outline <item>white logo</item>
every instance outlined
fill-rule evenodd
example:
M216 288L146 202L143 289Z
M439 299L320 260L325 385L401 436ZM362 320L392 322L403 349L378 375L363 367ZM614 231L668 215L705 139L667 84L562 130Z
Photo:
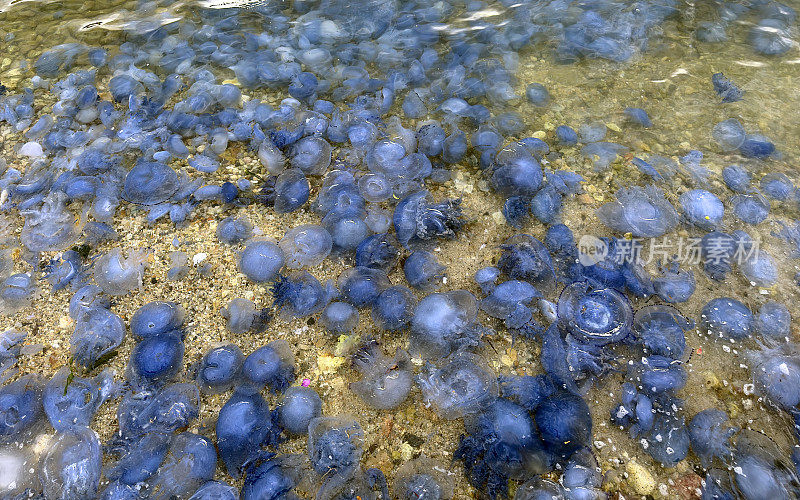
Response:
M579 262L585 266L592 266L604 260L608 255L608 246L605 241L597 237L590 235L585 235L580 238L578 243L579 257Z

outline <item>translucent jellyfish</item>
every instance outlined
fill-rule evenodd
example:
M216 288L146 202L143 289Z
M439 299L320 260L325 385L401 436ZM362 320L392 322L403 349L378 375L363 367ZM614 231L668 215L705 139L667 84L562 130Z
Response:
M218 394L231 389L240 379L242 367L245 358L241 350L235 344L226 344L212 348L203 356L197 369L197 382L201 389L205 393Z
M439 416L448 419L456 419L482 410L498 396L499 390L496 376L484 359L477 355L469 353L458 353L444 360L442 368L437 368L431 364L427 365L424 371L417 376L416 380L423 394L426 405L432 405Z
M581 396L572 392L564 390L559 390L544 399L534 412L536 426L543 442L552 453L564 457L568 456L577 449L588 445L591 438L592 422L589 406Z
M753 455L746 455L737 458L734 470L736 483L743 498L749 500L773 498L787 499L791 498L786 490L788 484L782 484L782 479L778 471L772 464L770 459Z
M117 408L117 417L121 437L126 440L138 438L147 432L166 433L172 433L189 425L199 415L200 393L196 385L187 383L176 383L164 387L156 391L136 392L127 392Z
M245 466L245 479L241 494L233 488L235 494L232 498L244 500L253 500L276 497L281 498L298 498L290 491L303 480L302 455L286 455L276 456L272 453L264 452ZM222 498L214 497L202 497L203 500L228 500Z
M542 107L547 105L550 99L550 95L545 86L540 83L531 83L526 88L526 96L529 101L536 106Z
M629 370L629 377L639 382L639 389L646 394L657 394L669 391L675 391L684 387L687 380L687 375L681 361L664 356L655 355L642 358L640 362L630 365Z
M744 92L730 80L723 75L725 74L721 73L714 73L711 79L714 90L722 99L723 103L735 102L741 100L743 97ZM724 32L724 28L722 28L722 39L728 39Z
M747 133L741 123L737 120L732 118L718 123L712 128L712 136L723 151L733 151L739 148L744 141Z
M367 267L380 269L388 273L393 269L399 258L400 248L396 238L391 233L378 233L363 239L356 248L355 263L357 267Z
M477 322L478 302L471 293L465 290L455 290L450 292L430 294L418 303L411 320L411 334L409 340L409 350L413 356L439 358L445 357L454 352L477 346L483 334L489 330Z
M449 468L423 456L402 464L396 471L393 485L394 497L400 500L448 500L453 497L454 489L454 473Z
M280 424L287 432L296 435L306 435L308 431L308 427L312 419L321 416L322 410L322 401L318 393L313 389L309 387L299 386L293 386L286 389L280 400L276 409Z
M130 320L130 329L132 334L141 338L177 330L181 330L185 317L185 309L179 304L174 302L160 301L154 301L146 304L137 309Z
M278 244L270 240L253 239L248 242L239 257L239 269L251 280L258 283L270 282L276 278L285 261L285 256Z
M384 174L380 173L367 173L360 178L358 183L360 192L367 201L375 203L379 203L388 199L391 195L391 185Z
M127 101L132 95L139 94L143 89L142 84L131 76L127 74L113 76L109 82L109 91L116 102Z
M496 286L497 280L501 272L497 267L492 266L488 266L478 270L475 274L475 281L479 286L484 294L489 294Z
M262 164L270 174L276 175L282 172L285 168L286 159L280 149L277 148L271 140L264 140L261 144L258 150L257 155Z
M706 409L696 414L690 422L688 429L693 451L700 459L703 467L709 467L715 457L724 460L731 456L732 452L729 443L730 438L737 432L737 428L725 425L728 421L728 414L722 410L712 409Z
M331 235L333 246L338 252L336 253L356 250L358 246L369 234L369 230L364 219L359 216L351 214L342 214L333 212L327 215L322 220L323 226Z
M358 469L362 453L364 433L357 421L349 417L341 416L333 417L319 417L312 420L308 428L308 452L312 467L320 476L346 478L352 477Z
M604 170L613 162L617 159L620 154L627 152L629 148L612 142L595 142L581 147L581 154L592 161L595 170L599 171Z
M397 350L394 357L388 357L382 353L377 343L373 340L368 340L352 355L353 366L361 373L362 378L358 381L350 384L351 390L355 393L368 405L374 408L383 410L397 408L407 397L413 383L413 377L410 367L410 361L407 354L401 350Z
M563 487L556 482L536 476L526 482L518 487L514 496L514 500L539 500L543 499L556 500L561 500L565 499Z
M285 265L291 269L297 269L316 266L324 260L330 253L332 246L332 238L326 229L319 225L308 224L295 227L287 231L278 244L284 253L286 261Z
M408 150L416 148L416 140L412 131L409 139L413 142L413 148L408 148L401 142L397 142L390 140L380 140L375 143L372 148L367 154L365 158L366 165L373 172L389 176L395 167L396 164L400 162Z
M292 168L285 171L278 175L275 181L274 190L275 197L273 205L276 213L288 213L296 211L308 201L310 194L310 188L308 180L301 170Z
M69 314L72 319L79 320L83 314L94 308L106 309L110 307L110 302L97 285L85 285L75 292L70 299L69 306Z
M638 392L634 384L630 382L624 382L621 388L621 404L611 409L611 421L616 424L629 430L630 437L634 438L644 433L649 432L652 428L654 418L653 403L653 397Z
M454 459L463 461L470 484L490 498L503 497L507 496L509 479L526 479L550 470L551 457L538 436L534 422L526 409L506 399L498 398L479 412L465 419L466 432L453 455Z
M686 302L693 294L696 288L696 283L693 271L680 270L680 264L676 261L672 261L661 268L661 275L653 278L653 285L655 293L663 300L670 303L679 303Z
M738 251L742 249L742 245L730 234L717 231L711 231L701 238L701 256L703 260L703 268L707 275L713 279L719 281L724 281L731 270L734 257Z
M569 284L562 292L558 302L558 315L560 327L586 342L598 345L621 341L630 333L633 319L633 311L627 298L612 288L598 288L586 280Z
M36 290L35 282L30 273L19 273L10 276L0 283L0 314L11 314L29 305L35 296Z
M753 26L750 31L748 40L755 51L761 54L770 56L783 54L790 50L794 44L789 29L785 23L778 19L763 19L757 26Z
M336 295L336 290L331 280L325 287L312 275L305 271L296 271L289 277L279 276L275 283L271 288L274 299L273 308L277 309L279 315L286 318L293 317L304 317L321 311L328 303L332 297Z
M277 421L277 414L270 411L268 404L257 391L249 388L239 388L224 405L219 412L216 424L217 447L229 474L236 478L240 477L243 467L252 459L256 457L262 446L270 445L277 441L280 431Z
M747 280L756 286L765 287L769 287L773 285L778 281L779 273L778 265L771 255L766 250L758 249L741 262L739 266L740 270Z
M524 223L528 220L531 213L532 204L532 200L527 197L521 196L511 196L505 200L502 210L502 213L505 218L507 223L516 229L520 229Z
M700 189L695 189L682 194L679 199L685 216L687 221L699 227L708 231L712 231L718 227L722 220L724 213L724 206L717 196L708 191Z
M158 386L176 377L183 367L183 358L185 347L179 333L174 331L146 337L137 343L132 350L127 371L128 379L138 385L143 386Z
M175 498L186 498L207 481L213 478L217 463L217 453L213 443L204 437L190 432L184 432L172 438L164 460L155 475L151 478L148 490L148 497L153 499L168 500Z
M188 264L189 262L189 257L186 252L178 251L174 251L169 253L170 266L167 273L167 279L171 281L179 281L188 276L190 268Z
M403 269L406 279L411 286L418 289L430 291L439 287L445 276L446 267L440 264L437 260L434 254L425 250L415 250L406 258L403 264Z
M88 427L97 411L102 403L115 395L117 387L114 381L114 371L109 369L105 370L92 379L71 376L70 368L62 367L45 386L43 397L43 406L46 414L52 426L59 431L75 426L83 426Z
M324 173L331 164L332 148L329 143L320 137L313 136L304 138L293 145L292 150L292 155L291 162L292 166L303 171L307 175L320 175Z
M561 483L565 492L565 496L567 500L573 500L597 498L602 498L604 494L602 490L603 476L600 471L597 460L589 448L582 448L574 453L564 468L564 472L561 479Z
M221 315L227 322L227 329L232 333L240 334L250 331L263 331L270 317L268 310L264 309L258 310L252 301L244 298L234 298L229 304L221 309Z
M346 269L341 273L338 279L338 286L341 292L343 300L357 307L369 306L375 302L382 291L390 287L391 283L387 275L383 270L364 267L355 267Z
M502 253L496 267L514 280L524 280L544 290L548 289L555 283L555 272L550 254L546 246L538 239L530 235L521 233L508 238L501 247Z
M278 393L282 392L295 380L294 354L289 343L283 339L276 339L256 349L246 357L243 367L243 375L248 383L260 389L266 386L272 391Z
M27 492L39 488L39 480L36 473L36 465L38 462L38 457L27 447L20 449L12 444L6 447L0 448L0 483L0 495L9 498L23 498L27 496Z
M639 125L645 128L649 128L653 125L651 120L647 113L644 109L640 108L628 107L624 111L630 121Z
M392 219L391 221L392 211L384 209L379 206L374 205L368 208L364 221L369 230L375 233L384 233L391 229Z
M751 179L751 175L749 171L738 165L729 165L724 168L722 172L723 180L728 188L737 193L746 193L750 187Z
M178 174L170 167L162 163L154 162L139 161L128 173L125 179L122 194L123 198L132 203L143 205L155 205L167 201L179 189L179 181Z
M780 499L796 498L800 492L796 467L779 446L767 435L748 429L743 429L738 434L732 463L728 468L732 470L730 476L735 487L734 491L738 493L737 498L748 500L765 499L769 498Z
M779 231L773 232L773 235L778 237L790 244L790 250L789 257L796 258L800 257L800 221L795 221L793 222L780 222L781 229Z
M776 148L769 138L759 134L748 134L738 150L741 155L748 158L763 159L767 158L775 152Z
M84 367L91 368L101 359L115 349L121 344L125 334L125 326L121 319L110 311L101 307L91 307L77 318L74 331L70 339L71 352L75 359Z
M665 467L673 467L687 456L690 444L689 434L683 419L675 415L658 412L655 416L652 429L646 438L648 445L646 449L647 453Z
M751 370L754 383L758 391L766 396L774 403L788 410L796 407L800 402L800 361L798 357L798 346L792 343L773 348L764 348L760 350L748 352L748 357L752 364Z
M142 277L150 255L146 250L131 251L126 259L118 247L97 259L94 266L94 279L104 292L110 295L124 295L134 289L142 286Z
M616 194L616 201L605 204L596 211L599 219L611 229L624 233L630 232L636 237L645 237L652 238L661 236L670 231L678 224L678 213L664 197L663 191L653 185L643 188L636 186L625 189L620 189Z
M795 189L791 179L786 174L774 172L770 172L763 176L758 184L763 193L771 198L779 200L786 200L792 195Z
M0 437L4 440L13 439L20 440L25 437L25 433L34 427L44 414L42 403L42 383L38 376L28 374L0 388Z
M343 170L333 170L326 175L315 205L319 213L326 214L333 212L342 215L362 215L365 208L365 202L358 190L355 179L351 173Z
M113 446L108 450L117 458L110 462L104 471L105 476L109 479L128 485L135 485L148 479L157 471L165 456L169 445L170 435L157 432L150 432L124 446Z
M639 309L634 316L633 329L637 337L650 354L670 357L674 359L682 359L685 348L685 332L694 327L694 322L682 316L678 310L670 306L664 305L653 305Z
M558 222L562 204L562 195L558 192L553 183L549 182L532 197L530 208L531 214L541 222L548 225Z
M608 368L608 355L603 351L602 347L591 342L585 342L570 334L562 337L563 333L554 322L543 332L541 362L544 370L556 385L577 393L580 391L578 383L585 387L591 383L593 379L605 373Z
M696 150L690 150L687 154L679 158L681 169L689 175L695 184L704 185L708 184L708 178L710 174L710 170L702 165L704 155L702 151Z
M47 265L45 269L45 278L50 282L52 292L56 292L69 286L74 289L79 288L84 285L87 279L87 266L83 266L83 258L76 252L71 250L62 253L61 257L57 259L52 259Z
M393 331L399 330L405 328L410 321L415 307L417 303L417 299L408 287L402 286L393 286L381 292L373 304L372 311L372 316L377 327L384 330Z
M529 149L520 144L511 144L498 152L492 170L491 183L495 190L506 197L519 195L532 196L538 191L541 186L543 178L542 168Z
M770 211L770 203L765 197L759 194L738 194L733 196L730 200L735 215L744 222L749 224L756 225L764 221L767 217Z
M601 141L606 137L607 131L607 127L604 123L595 121L583 124L580 126L578 131L582 142L587 143L591 143Z
M232 245L247 240L252 236L253 226L246 216L239 217L229 216L218 222L216 232L217 238L221 241Z
M57 433L44 453L40 466L40 478L44 491L45 497L49 499L86 498L96 498L100 480L102 455L99 440L95 432L90 429L77 427Z
M67 198L65 194L59 191L54 191L45 197L42 206L37 210L26 210L21 213L26 217L20 236L20 240L27 249L34 252L67 250L80 235L85 219L81 217L77 217L65 209Z
M755 321L753 314L747 306L738 300L726 297L721 297L710 300L701 310L700 321L701 328L714 337L726 340L739 340L749 337L752 333Z
M480 309L493 317L505 320L509 328L519 329L523 325L532 321L532 312L531 307L535 307L534 301L542 297L541 293L529 283L519 280L510 280L500 284L493 288L489 295L480 301Z
M348 333L355 329L358 323L359 315L358 311L355 307L348 303L335 301L328 304L322 313L320 320L322 324L328 331L336 333Z
M792 317L788 308L785 304L775 301L768 301L761 306L756 317L756 329L762 336L778 339L783 339L790 336Z
M460 206L460 200L447 200L437 203L430 203L428 191L423 190L409 196L398 203L394 212L393 221L398 241L408 248L411 241L427 240L439 237L453 238L464 223Z

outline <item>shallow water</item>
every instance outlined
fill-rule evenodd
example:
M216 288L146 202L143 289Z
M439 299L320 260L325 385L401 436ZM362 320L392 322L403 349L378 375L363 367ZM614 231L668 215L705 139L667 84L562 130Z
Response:
M778 261L779 279L770 287L754 286L736 270L723 283L711 280L694 264L697 289L689 301L678 306L684 316L698 321L702 307L712 297L736 297L756 312L767 299L786 303L795 320L791 338L797 340L799 260L775 233L799 215L797 200L772 201L769 217L755 227L736 220L728 202L733 193L722 184L721 169L735 162L751 171L755 187L764 173L786 173L796 186L800 183L800 56L797 20L792 23L793 46L782 56L758 55L746 39L758 16L746 15L730 23L724 43L699 42L694 35L700 22L717 19L716 2L679 2L677 13L649 31L646 49L621 62L590 58L566 63L555 58L558 40L544 35L541 40L504 55L517 98L504 103L475 99L495 114L514 110L523 117L523 129L507 137L543 138L557 154L546 158L546 167L577 172L585 177L582 194L565 198L560 218L578 237L612 235L594 214L596 209L614 198L619 187L652 183L631 162L634 156L659 154L676 160L692 150L701 150L709 182L697 181L685 170L658 184L676 208L680 194L697 187L708 188L727 204L723 230L744 229ZM466 481L462 463L451 460L464 426L461 420L443 420L425 405L417 387L397 410L375 411L356 398L347 385L359 376L346 360L348 349L364 336L376 336L387 353L408 346L408 332L392 333L378 331L364 309L354 337L340 338L323 330L315 317L271 322L264 334L228 332L219 310L235 297L245 297L264 307L271 302L270 291L237 271L238 246L223 245L214 235L216 222L229 215L246 215L265 236L280 239L288 228L321 220L308 204L295 213L279 214L258 204L239 206L200 203L186 223L178 227L164 219L148 225L143 211L123 202L112 220L121 238L90 249L93 257L115 248L152 250L142 287L112 300L112 308L127 324L136 309L153 300L173 300L184 306L188 323L184 361L185 378L212 344L234 342L246 353L276 338L287 338L295 351L298 382L304 379L323 397L323 415L352 414L366 431L362 467L380 467L392 484L397 469L413 458L426 455L451 469L455 498L479 498L479 493ZM35 60L54 45L76 42L106 48L112 57L126 41L136 41L157 27L200 21L205 9L216 9L221 17L239 13L243 32L254 30L281 7L294 28L304 23L289 3L261 2L233 6L231 2L45 2L0 0L0 81L11 95L30 85ZM674 468L663 468L644 451L639 441L609 421L609 414L619 402L626 364L642 355L628 345L614 349L618 369L597 380L586 396L593 418L592 450L604 475L603 489L613 497L699 498L703 468L692 452ZM756 339L720 343L694 329L686 332L688 384L677 392L686 419L706 408L726 409L734 426L765 433L788 458L796 443L789 415L751 391L750 362L744 353L760 347ZM543 239L547 226L530 217L519 230L508 226L500 211L504 198L492 191L478 167L478 156L472 151L452 169L452 179L428 186L435 198L461 197L468 223L455 239L439 241L433 252L448 269L443 290L466 289L482 297L473 277L477 269L498 263L500 243L520 231ZM75 322L68 316L69 289L52 293L45 279L39 279L40 291L30 305L0 320L0 332L12 328L28 334L25 344L38 345L20 358L19 374L38 373L46 377L71 362L68 344ZM482 323L497 330L478 351L499 375L540 374L540 340L515 339L501 321L481 316ZM606 140L628 146L630 150L599 172L577 147L558 146L554 128L564 124L574 127L598 121L609 127ZM437 29L442 36L435 48L442 55L452 49L447 39L462 36L471 41L480 36L479 19L502 27L520 7L490 2L483 9L468 11L460 4ZM722 151L710 135L713 125L728 118L737 118L749 133L765 134L777 147L777 153L762 161ZM256 154L243 143L232 142L221 157L222 168L211 174L193 172L208 184L247 178L257 184L267 175ZM11 204L2 206L10 227L0 226L2 248L13 248L14 272L30 272L30 253L18 244L23 218ZM199 418L187 429L213 439L217 413L231 392L202 396ZM24 171L32 162L18 152L27 139L6 124L0 124L2 154L8 165ZM745 91L742 101L722 104L711 86L711 74L721 72ZM117 432L116 402L103 404L92 426L104 444ZM308 270L323 283L353 265L352 253L330 258ZM186 280L168 281L169 253L177 249L187 252L193 265ZM361 12L377 8L379 2L331 2L346 9L336 20L358 26ZM130 333L104 366L114 368L121 380L135 342ZM276 105L289 96L285 88L243 90L243 96ZM539 108L524 98L527 84L541 82L550 92L550 103ZM669 248L705 233L684 223L670 234ZM626 107L645 108L654 125L649 128L634 126L624 113ZM306 453L306 439L293 438L280 445L281 453ZM232 69L213 67L218 82L239 84ZM37 90L36 113L53 105L55 99ZM108 68L98 70L98 87L107 99ZM214 477L241 487L242 480L231 480L220 463ZM401 267L395 266L389 276L394 284L405 283ZM654 297L633 300L634 310L659 300ZM322 178L311 178L312 201L320 189ZM366 66L377 78L384 70L379 62ZM58 252L45 252L35 258L44 264ZM658 266L654 258L645 267L655 276ZM310 498L314 487L305 485L300 494ZM398 102L387 114L403 116ZM186 160L175 159L172 167L186 167ZM642 487L638 468L648 471ZM425 121L402 119L406 127ZM278 397L264 393L273 408ZM800 0L785 2L800 11ZM546 2L529 2L534 11ZM210 272L200 273L206 262L212 265ZM82 58L74 68L87 66Z

